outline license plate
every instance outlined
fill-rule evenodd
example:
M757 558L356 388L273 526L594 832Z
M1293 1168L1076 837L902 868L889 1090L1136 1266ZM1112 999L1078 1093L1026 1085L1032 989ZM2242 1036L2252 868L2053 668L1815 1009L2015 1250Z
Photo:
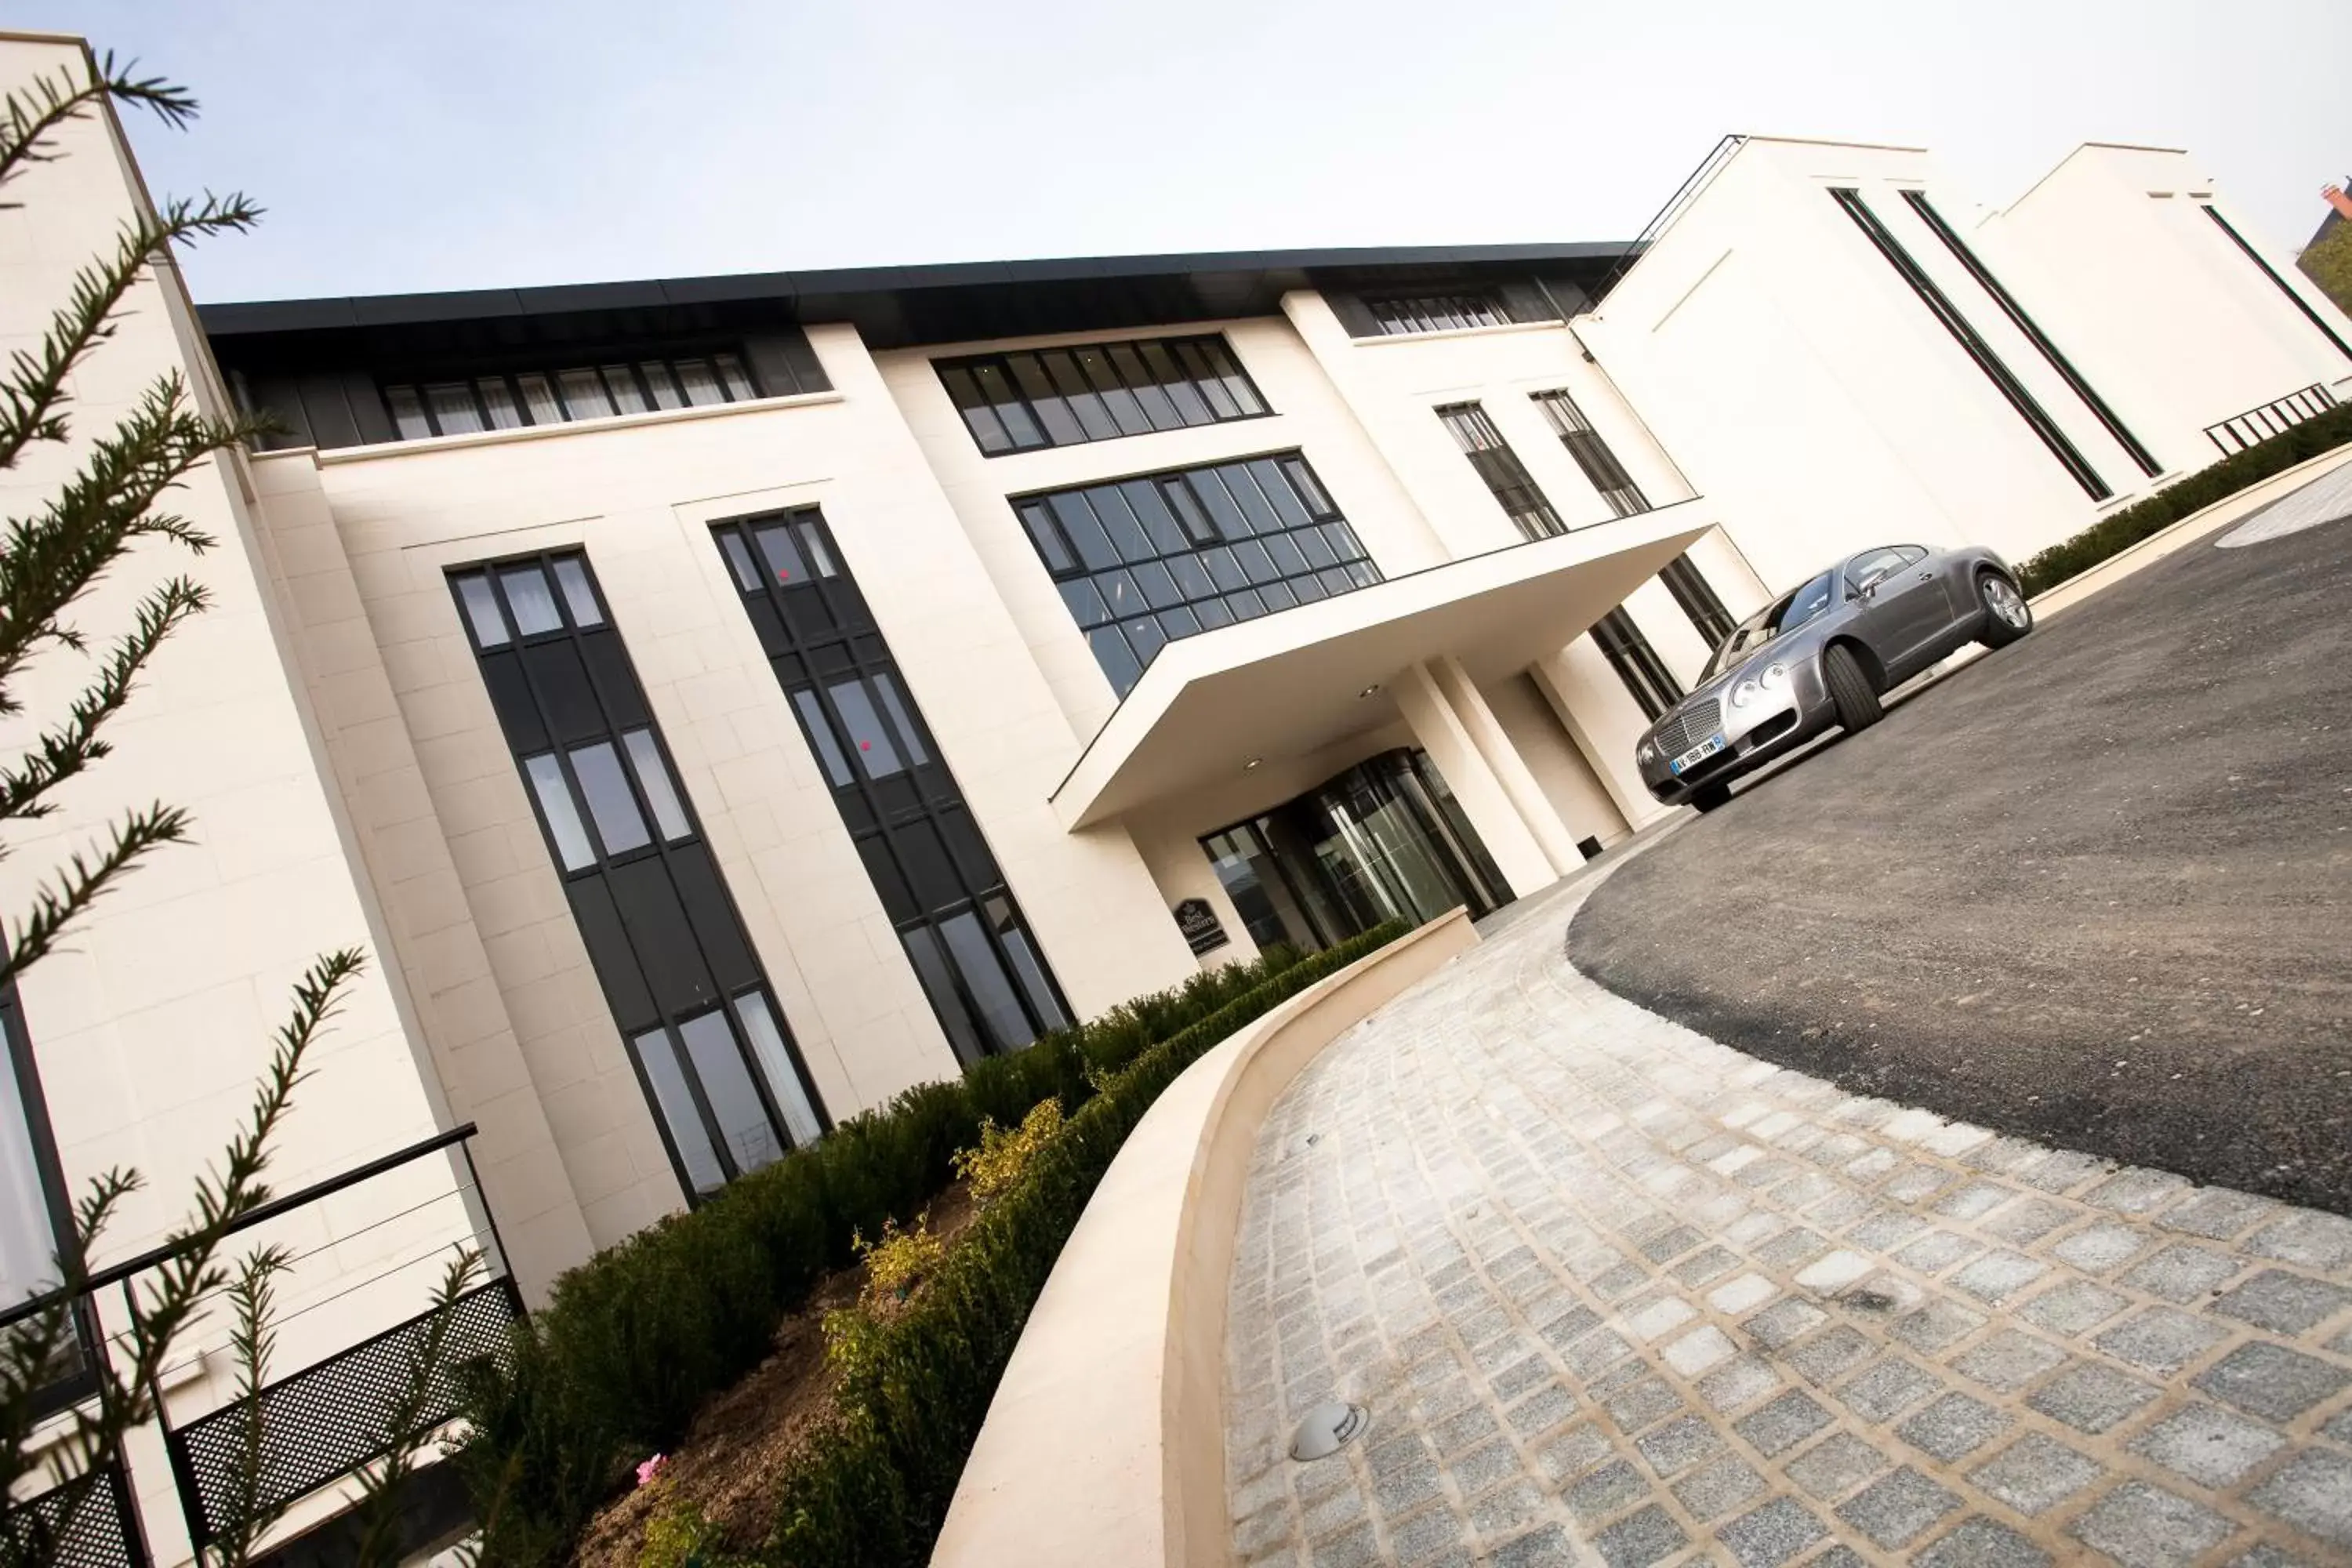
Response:
M1670 762L1670 773L1678 775L1703 760L1723 750L1726 743L1726 736L1717 734Z

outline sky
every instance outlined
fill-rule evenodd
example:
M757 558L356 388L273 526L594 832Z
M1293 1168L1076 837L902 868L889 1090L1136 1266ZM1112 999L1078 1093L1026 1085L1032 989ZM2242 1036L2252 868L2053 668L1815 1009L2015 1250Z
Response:
M195 90L205 113L184 132L134 115L129 130L157 195L241 188L269 210L262 229L203 246L186 266L200 300L271 299L961 260L1200 250L1631 238L1726 132L1928 146L1979 202L2004 205L2083 140L2187 147L2263 237L2292 251L2320 222L2319 186L2352 172L2352 112L2345 109L2352 0L1765 0L1592 5L1584 0L1187 0L1181 5L1048 0L15 0L2 26L77 32Z

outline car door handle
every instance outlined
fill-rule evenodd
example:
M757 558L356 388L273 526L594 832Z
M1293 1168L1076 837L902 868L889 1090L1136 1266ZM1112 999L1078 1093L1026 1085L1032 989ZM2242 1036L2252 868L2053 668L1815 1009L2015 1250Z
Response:
M1933 571L1924 571L1918 574L1917 581L1926 582L1932 580L1934 574Z

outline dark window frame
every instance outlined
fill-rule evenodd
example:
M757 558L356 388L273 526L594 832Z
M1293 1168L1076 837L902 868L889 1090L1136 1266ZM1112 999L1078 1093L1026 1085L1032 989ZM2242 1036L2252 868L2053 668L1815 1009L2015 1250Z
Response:
M1591 637L1615 669L1623 684L1652 722L1661 718L1686 695L1685 689L1621 605L1601 618L1591 628Z
M1381 337L1407 336L1498 327L1517 324L1499 290L1471 289L1421 294L1368 296L1363 303Z
M45 1096L15 973L0 973L0 1068L11 1072L25 1115L24 1129L48 1220L54 1259L69 1265L79 1262L79 1243L69 1190ZM36 1418L49 1415L91 1395L97 1389L96 1357L104 1353L101 1336L88 1298L76 1300L70 1308L76 1368L32 1395ZM18 1306L17 1300L0 1300L0 1310Z
M1469 400L1437 405L1433 410L1503 511L1527 541L1560 536L1570 530L1478 401Z
M1661 569L1660 578L1712 652L1722 646L1738 625L1686 552Z
M2207 201L2199 204L2205 214L2248 259L2252 261L2296 310L2347 359L2352 359L2352 349L2311 305L2228 220L2212 202Z
M992 458L1271 416L1275 412L1223 332L1168 337L1108 339L944 358L931 362L942 386L983 456ZM1010 399L987 397L983 372L993 372ZM1016 434L1002 411L1017 407L1028 437ZM1162 362L1180 374L1164 376L1156 366ZM1098 362L1103 374L1090 374L1087 359ZM992 445L990 430L1002 439ZM1058 374L1063 361L1070 374Z
M1581 471L1616 517L1622 519L1654 509L1567 388L1553 388L1529 395Z
M1379 584L1384 577L1301 449L1286 447L1015 494L1007 500L1117 695L1123 699L1168 642ZM1092 498L1111 491L1120 492L1112 521L1148 548L1139 553L1121 549ZM1279 526L1260 528L1248 500L1222 477L1228 470L1247 470L1252 491ZM1306 522L1284 520L1281 501L1266 492L1260 467L1270 468ZM1150 518L1136 511L1125 490L1138 485L1155 496ZM1066 515L1097 531L1077 537ZM1122 609L1115 600L1131 592L1137 603ZM1195 476L1218 476L1213 492ZM1164 516L1168 526L1155 538L1153 524ZM1296 553L1296 569L1282 558Z
M711 524L713 539L740 598L768 612L750 611L772 671L871 879L876 870L868 851L884 857L895 888L874 884L907 960L959 1058L968 1068L981 1058L1019 1048L1076 1018L1067 995L924 715L908 676L894 657L821 508L810 506L724 519ZM1030 1032L1028 1040L1008 1044L996 1035L986 1006L953 951L949 927L964 915L973 919ZM836 692L855 683L884 739L920 748L919 761L901 754L884 774L860 763L856 726L843 711ZM944 851L944 868L961 896L936 902L923 899L924 878L905 834L918 830ZM908 941L918 931L927 933L962 1017L950 1017ZM803 576L787 588L760 539L764 530L785 529ZM1053 1013L1032 995L1010 934L1019 933ZM786 595L814 595L824 626L815 630ZM985 857L985 878L965 862L975 854ZM744 582L746 563L757 583Z
M1855 187L1827 187L1831 196L2074 479L2093 500L2103 502L2113 498L2115 491L1955 304L1882 222Z
M740 1057L782 1154L801 1145L741 1011L743 997L759 995L821 1137L835 1124L705 835L689 792L648 702L584 548L564 547L469 562L444 569L460 625L488 683L486 658L530 647L569 642L583 670L594 668L585 644L590 635L614 637L645 716L642 721L624 721L592 677L586 691L602 723L596 739L565 739L542 693L530 679L520 683L547 739L544 746L520 747L500 721L520 783L547 847L550 867L571 897L574 886L598 880L619 905L613 870L657 860L682 909L688 882L677 870L690 851L700 855L750 964L751 984L729 984L692 928L685 931L712 1001L688 1010L664 1005L650 962L624 918L621 935L637 966L652 1019L611 1017L688 1204L705 1200L670 1125L659 1092L636 1042L655 1027L665 1033L722 1173L722 1186L749 1173L736 1158L682 1028L715 1010L726 1018ZM617 852L609 849L572 754L602 742L614 746L622 779L649 841ZM527 762L551 754L590 852L589 863L572 868ZM661 831L658 814L627 751L626 736L647 731L688 831L674 837ZM519 567L539 567L558 616L555 627L524 632L503 574ZM463 585L471 579L486 583L503 622L503 641L484 641ZM583 626L568 585L557 573L558 561L577 563L599 620ZM599 983L613 1004L612 981L599 972Z
M542 358L487 367L478 363L378 377L376 389L397 440L411 440L520 428L546 428L596 420L740 404L772 395L762 385L746 345L739 339L717 339L695 344L669 341L656 345L618 345L554 359ZM478 427L473 431L444 431L426 390L455 384L467 388ZM585 371L596 375L612 409L572 414L561 384L562 374ZM696 361L710 365L721 395L717 404L689 403L677 366ZM558 419L537 420L520 382L532 376L542 380L562 413ZM494 421L485 392L487 384L498 384L520 418L514 425L500 425ZM424 436L406 432L394 394L415 394L419 413L430 428ZM664 406L644 371L651 363L664 367L678 403ZM643 405L639 410L621 409L611 372L626 371L628 391ZM720 361L732 361L732 373L746 389L739 395Z

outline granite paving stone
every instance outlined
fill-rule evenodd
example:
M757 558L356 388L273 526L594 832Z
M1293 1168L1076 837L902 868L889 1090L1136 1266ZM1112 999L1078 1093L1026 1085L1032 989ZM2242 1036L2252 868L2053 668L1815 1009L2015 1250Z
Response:
M2352 1221L1980 1130L1753 1060L1607 994L1579 973L1561 944L1570 898L1507 915L1482 943L1321 1051L1279 1098L1264 1123L1247 1177L1226 1322L1226 1490L1236 1562L1339 1568L1549 1568L1552 1564L2039 1566L2084 1561L2284 1568L2352 1556ZM1371 1411L1367 1436L1335 1457L1300 1465L1286 1458L1292 1427L1314 1403L1336 1396Z

